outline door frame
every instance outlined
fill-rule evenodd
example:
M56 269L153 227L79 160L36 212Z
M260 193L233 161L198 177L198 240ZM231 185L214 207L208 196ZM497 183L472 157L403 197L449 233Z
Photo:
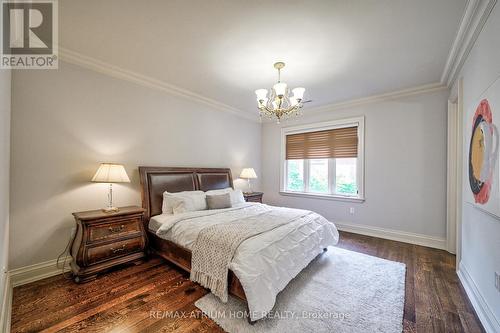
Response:
M457 200L458 188L457 190L458 156L457 148L458 144L457 140L458 124L458 102L457 99L448 100L447 125L447 198L446 221L446 250L451 253L456 253L457 243L457 211L458 205Z
M461 259L462 209L462 194L463 190L462 186L463 172L463 149L464 145L463 138L463 79L460 78L455 86L451 89L450 96L448 100L447 125L447 207L446 211L447 241L447 251L456 254L457 270Z

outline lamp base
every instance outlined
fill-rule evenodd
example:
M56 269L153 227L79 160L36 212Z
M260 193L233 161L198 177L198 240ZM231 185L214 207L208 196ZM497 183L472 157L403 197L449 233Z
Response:
M105 207L107 208L103 208L102 211L107 213L118 212L119 210L119 208L117 207Z

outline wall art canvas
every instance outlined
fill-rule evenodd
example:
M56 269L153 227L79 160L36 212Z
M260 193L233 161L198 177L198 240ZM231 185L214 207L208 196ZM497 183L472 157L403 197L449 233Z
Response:
M499 150L499 136L498 129L500 125L500 80L497 80L469 110L467 114L466 137L468 148L466 156L466 169L468 182L466 183L465 199L476 207L496 216L500 217L500 170L498 158Z

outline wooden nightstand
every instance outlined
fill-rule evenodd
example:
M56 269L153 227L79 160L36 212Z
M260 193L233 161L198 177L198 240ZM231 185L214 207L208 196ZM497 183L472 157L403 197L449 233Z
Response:
M263 193L264 192L249 192L251 193L246 192L248 193L243 193L245 201L248 202L257 202L262 203Z
M136 206L120 207L119 212L106 213L100 210L73 213L77 224L77 230L70 251L72 258L71 267L75 282L80 283L95 279L97 274L117 265L140 259L145 257L146 239L143 223L144 209Z

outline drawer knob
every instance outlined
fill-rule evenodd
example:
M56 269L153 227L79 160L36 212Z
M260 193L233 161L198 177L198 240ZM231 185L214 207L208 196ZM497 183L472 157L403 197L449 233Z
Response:
M118 227L109 227L108 230L113 233L118 233L116 232L124 231L122 230L126 227L123 225L122 225Z
M116 249L112 247L110 249L113 253L117 253L125 250L126 245L122 245L120 248L116 248Z

